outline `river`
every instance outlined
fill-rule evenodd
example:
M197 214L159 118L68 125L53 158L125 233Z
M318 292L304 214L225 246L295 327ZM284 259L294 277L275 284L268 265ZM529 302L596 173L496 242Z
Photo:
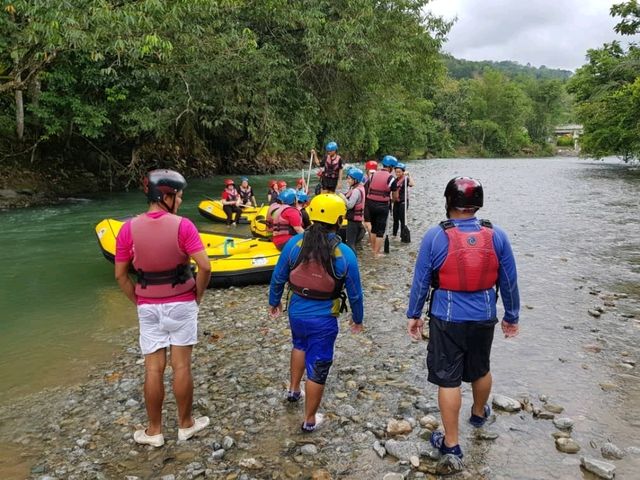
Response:
M542 394L563 407L575 423L574 436L585 454L600 459L599 448L608 439L621 447L640 446L640 377L635 366L640 350L640 170L612 159L602 162L562 158L545 159L453 159L410 162L409 169L416 182L409 214L413 243L405 245L392 241L390 255L376 262L366 256L367 249L360 255L365 291L366 332L359 339L343 334L337 346L336 363L328 384L326 408L340 410L344 391L355 384L372 397L353 395L351 405L368 409L364 420L329 430L330 436L316 462L340 478L381 478L386 471L404 471L404 466L375 457L365 433L390 416L418 416L418 412L407 413L407 394L433 400L434 389L427 385L423 359L427 344L410 342L404 333L404 313L416 250L423 232L444 216L443 188L450 177L463 174L480 178L485 188L485 206L480 213L509 232L517 260L522 302L521 335L513 341L496 337L493 356L494 391L540 404ZM33 427L21 428L26 421L13 406L24 406L25 412L44 402L55 412L75 410L55 404L64 401L66 385L69 398L93 398L94 384L105 373L131 368L135 341L135 312L115 285L112 267L100 256L92 226L106 216L127 216L140 210L145 200L138 191L86 201L81 199L57 206L0 213L0 310L3 316L0 325L0 406L0 478L23 478L36 465L32 478L39 478L41 464L64 464L63 453L41 453L51 434ZM495 427L501 436L493 442L474 442L461 434L472 478L583 478L577 457L557 452L552 438L553 424L523 414L499 415ZM265 298L266 286L232 290L233 301L222 291L211 292L202 309L223 338L208 360L227 373L237 368L232 378L243 378L244 355L250 351L252 334L236 327L257 316L255 298ZM196 206L201 197L221 192L222 178L190 182L181 212L195 221L201 229L227 231L198 217ZM281 371L276 384L286 377L286 328L264 333L279 335L272 346L259 344L284 362L284 367L265 363L260 375ZM266 463L278 456L269 441L245 442L245 450ZM640 457L636 452L616 462L619 478L632 478L640 468ZM256 438L273 438L276 444L287 441L288 433L262 425L258 412ZM140 478L155 478L139 457L134 463L124 462L119 474L140 468ZM214 404L218 395L233 395L222 386L213 388L202 381L202 390ZM259 196L264 196L267 177L251 179ZM282 464L264 465L264 477L272 478ZM605 311L597 319L587 312L597 307ZM469 390L464 389L464 411L469 409ZM21 457L15 453L28 444L28 452ZM251 389L241 392L251 404ZM229 432L236 415L229 413ZM362 370L350 372L353 362ZM177 478L184 472L175 464ZM123 348L132 358L123 360Z

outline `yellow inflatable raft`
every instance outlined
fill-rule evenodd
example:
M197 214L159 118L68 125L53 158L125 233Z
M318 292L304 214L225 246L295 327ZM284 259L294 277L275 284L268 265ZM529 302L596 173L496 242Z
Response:
M200 202L198 206L198 210L201 215L209 220L225 223L227 220L226 212L225 214L221 200L206 199ZM256 215L260 207L241 207L243 211L240 218L239 223L244 224L249 224Z
M270 282L271 276L279 257L280 252L270 240L229 236L200 232L200 236L210 260L212 273L209 287L213 288L257 284L265 284ZM96 225L95 230L101 251L107 260L114 262L116 238L118 233L124 222L123 220L109 219L104 219Z
M269 208L269 205L266 205L259 208L257 212L250 222L250 230L255 237L267 238L271 238L271 232L267 231L266 218L267 212ZM346 231L347 221L345 217L341 226L340 234L342 238L346 238Z

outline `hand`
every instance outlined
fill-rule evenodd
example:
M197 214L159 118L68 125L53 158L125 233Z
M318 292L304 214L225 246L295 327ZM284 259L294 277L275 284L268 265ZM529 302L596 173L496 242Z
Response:
M270 306L270 310L269 313L272 319L273 318L274 319L278 317L282 312L282 304L280 303L276 306Z
M412 339L417 341L422 339L422 335L424 324L424 320L420 319L413 318L408 320L407 330L409 335Z
M350 325L349 323L351 333L354 334L358 334L363 332L364 328L362 323L358 324L357 324L351 320L350 321Z
M501 327L504 334L505 338L511 338L516 337L519 333L519 324L512 324L507 322L503 320L501 323Z

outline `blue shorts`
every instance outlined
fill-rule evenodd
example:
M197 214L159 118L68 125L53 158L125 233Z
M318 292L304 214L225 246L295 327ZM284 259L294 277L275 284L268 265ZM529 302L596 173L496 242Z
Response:
M302 319L289 318L292 337L293 349L305 351L305 365L308 380L324 385L333 361L334 347L339 330L337 318L333 316L309 318Z

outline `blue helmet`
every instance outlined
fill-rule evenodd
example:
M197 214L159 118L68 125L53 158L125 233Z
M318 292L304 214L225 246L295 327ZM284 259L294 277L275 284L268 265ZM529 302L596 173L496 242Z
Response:
M364 173L361 169L357 168L352 168L347 172L347 176L350 177L357 182L360 183L363 181L364 177Z
M337 151L338 147L337 143L333 141L331 141L327 143L325 149L327 151Z
M296 192L293 188L288 188L284 190L278 195L278 200L287 205L294 205L296 201Z
M297 191L296 195L299 203L304 203L308 201L309 200L309 196L303 191Z
M241 182L247 181L247 182L249 181L248 177L244 176L242 177L241 178Z
M404 163L398 162L395 167L396 168L400 169L405 172L406 166Z
M385 167L390 167L395 168L398 163L398 162L397 158L391 155L387 155L383 157L382 164Z

